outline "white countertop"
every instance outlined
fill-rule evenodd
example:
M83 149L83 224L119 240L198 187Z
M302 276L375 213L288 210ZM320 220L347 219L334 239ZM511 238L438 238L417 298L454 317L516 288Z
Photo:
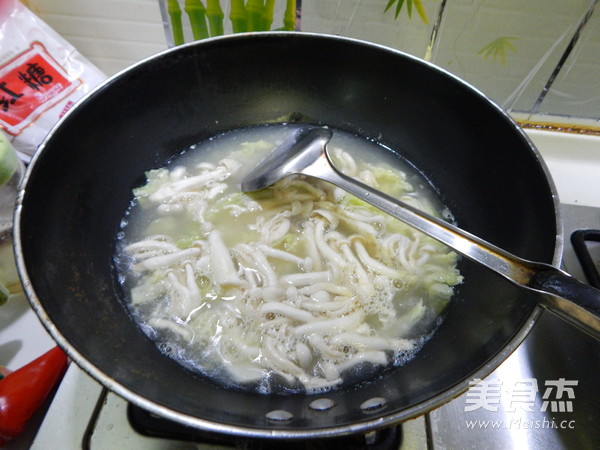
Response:
M561 203L572 204L586 206L600 207L600 136L577 134L541 130L525 130L540 152L549 169L556 186Z

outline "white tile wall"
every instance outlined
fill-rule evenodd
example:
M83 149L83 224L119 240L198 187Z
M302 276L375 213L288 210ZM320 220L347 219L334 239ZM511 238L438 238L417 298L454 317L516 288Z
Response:
M595 0L447 0L432 61L470 82L503 106L511 111L530 111L569 42L580 20ZM21 0L26 4L108 75L112 74L141 59L167 48L166 40L158 0ZM424 58L436 15L443 0L422 0L429 19L425 25L413 9L412 20L407 16L406 3L397 20L393 18L393 11L383 14L388 0L302 0L302 30L339 34L368 40L400 49ZM543 103L540 112L560 115L593 118L593 123L600 122L600 3L580 38L579 42ZM500 36L514 36L516 51L508 51L506 63L483 58L479 51L487 44ZM285 3L281 0L276 3L278 8ZM224 10L229 2L222 2Z
M473 84L507 109L518 111L531 110L574 34L580 21L595 0L447 0L436 45L431 60ZM424 58L434 20L443 0L422 0L429 18L429 25L424 25L414 10L412 19L408 18L405 6L398 19L394 20L391 12L383 13L387 0L304 0L302 28L307 31L325 31L366 39L403 50ZM600 119L600 3L581 34L579 41L544 101L540 112ZM486 59L479 53L488 43L502 36L516 37L512 43L517 50L507 52L506 61Z
M167 48L164 30L159 8L158 0L25 0L25 4L65 38L105 73L111 75L140 60Z
M594 14L581 34L581 45L575 49L567 62L567 70L560 73L553 87L549 92L544 103L544 110L550 113L572 115L583 113L590 117L600 118L600 2Z
M542 0L514 1L510 0L450 0L435 62L485 90L487 94L508 108L519 110L528 110L532 108L573 35L582 17L590 6L590 0L571 0L567 1ZM600 97L598 93L598 76L595 82L589 79L587 70L575 71L571 64L576 61L570 58L561 75L563 81L562 86L554 85L552 93L557 94L574 105L579 103L579 108L557 111L558 113L600 117ZM507 52L506 64L483 59L478 53L483 46L499 36L512 36L518 38L512 42L517 50ZM600 67L598 62L599 52L590 60L589 48L600 44L600 35L588 32L600 23L589 23L575 51L580 57L576 65L592 63L597 71ZM595 108L589 108L591 97L595 97ZM600 16L600 9L593 18Z
M414 10L412 19L408 18L407 11L404 6L398 18L394 20L394 13L395 5L389 12L383 13L388 0L327 0L323 1L303 0L302 5L302 30L342 35L370 41L402 50L420 57L425 56L427 45L431 32L431 25L436 13L439 2L423 0L428 18L429 24L424 24L418 15Z

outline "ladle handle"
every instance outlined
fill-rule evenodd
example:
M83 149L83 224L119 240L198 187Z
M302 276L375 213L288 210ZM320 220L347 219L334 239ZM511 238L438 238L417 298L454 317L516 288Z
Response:
M540 302L545 308L596 338L600 340L600 291L579 281L565 272L549 265L540 265L530 282L528 287L543 294L551 294L543 296Z
M600 340L600 291L577 280L568 274L548 264L528 261L514 255L453 225L431 216L399 200L387 195L337 171L325 152L308 167L304 169L302 173L327 181L341 188L357 197L443 243L465 256L503 276L515 284L542 295L537 296L539 303L550 311L558 315L594 337Z

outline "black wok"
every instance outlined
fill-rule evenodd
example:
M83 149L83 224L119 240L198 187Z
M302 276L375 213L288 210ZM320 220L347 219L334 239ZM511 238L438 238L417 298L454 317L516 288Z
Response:
M15 235L18 265L30 303L55 339L85 371L131 402L157 414L198 428L246 436L298 438L364 432L412 418L450 400L468 388L469 380L486 376L520 344L542 311L528 295L487 270L465 260L459 264L466 281L460 287L443 325L412 361L365 384L332 391L324 395L337 405L326 411L316 411L307 406L318 397L303 395L261 395L226 389L164 357L127 315L112 265L116 233L134 187L144 182L144 171L156 167L188 146L226 130L267 122L298 121L341 128L385 144L419 168L439 191L455 216L459 226L515 254L533 260L558 264L562 246L557 195L542 160L530 141L508 115L472 87L436 67L388 48L343 38L306 34L267 33L211 39L170 50L140 63L110 79L74 107L51 132L32 161L17 207ZM294 416L286 421L269 421L267 413L283 409ZM364 411L360 404L375 397L387 401L382 407Z

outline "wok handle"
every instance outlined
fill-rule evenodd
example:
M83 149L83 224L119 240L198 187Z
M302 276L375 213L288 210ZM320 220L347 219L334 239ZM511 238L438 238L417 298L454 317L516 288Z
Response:
M345 175L336 169L325 151L307 167L302 170L303 174L315 177L329 182L337 186L448 246L463 255L503 276L515 284L538 294L534 296L541 305L596 338L600 340L600 291L578 281L566 273L550 265L522 259L482 239L451 224L422 212L416 208Z

